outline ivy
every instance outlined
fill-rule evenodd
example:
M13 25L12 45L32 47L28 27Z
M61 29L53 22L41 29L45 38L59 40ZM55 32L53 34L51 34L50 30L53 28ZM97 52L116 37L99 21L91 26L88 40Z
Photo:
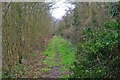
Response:
M103 29L101 30L92 31L88 31L88 29L86 29L82 32L87 33L83 35L89 34L88 39L84 39L86 40L82 43L79 43L77 47L76 60L77 60L74 65L75 65L75 67L71 69L74 73L72 76L74 77L87 78L103 78L107 76L109 78L116 78L116 76L120 76L118 75L115 76L115 74L119 74L119 72L118 72L120 69L117 65L116 67L115 65L120 63L115 61L116 60L120 60L120 56L119 54L117 44L118 46L118 40L120 37L117 35L119 34L117 30L118 30L119 25L117 23L113 22L110 22L105 24L105 27L101 28ZM113 68L117 68L118 71L116 72L117 71ZM97 37L93 37L96 35ZM106 75L110 74L109 75L109 76ZM96 31L97 31L97 35L96 32Z

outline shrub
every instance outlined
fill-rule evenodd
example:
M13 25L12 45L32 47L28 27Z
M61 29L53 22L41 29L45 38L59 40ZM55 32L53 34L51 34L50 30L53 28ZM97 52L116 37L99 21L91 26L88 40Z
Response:
M84 42L83 43L79 43L77 47L76 57L76 61L74 63L74 67L70 69L72 70L74 74L73 73L72 77L83 78L116 78L120 77L120 67L119 69L120 63L120 55L118 49L118 42L120 41L119 30L119 24L115 22L110 22L105 24L104 28L101 29L103 30L97 30L91 31L87 29L84 30L84 35L87 35L87 38L84 38Z

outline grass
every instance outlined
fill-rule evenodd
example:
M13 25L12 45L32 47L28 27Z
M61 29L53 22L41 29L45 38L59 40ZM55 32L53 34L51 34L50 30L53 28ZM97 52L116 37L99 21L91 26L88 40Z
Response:
M76 49L72 48L72 44L68 42L64 39L58 36L54 36L49 42L49 45L47 47L45 52L43 53L47 55L47 57L45 61L48 66L59 66L64 65L64 67L61 67L62 72L60 73L65 73L67 68L68 69L69 69L71 65L72 64L73 64L75 56L74 50ZM59 61L56 61L57 60Z
M41 70L42 72L51 70L47 68L42 68Z

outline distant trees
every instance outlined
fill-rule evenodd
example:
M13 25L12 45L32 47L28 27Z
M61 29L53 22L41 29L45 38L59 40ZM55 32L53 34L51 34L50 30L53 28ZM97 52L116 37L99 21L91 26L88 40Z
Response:
M6 2L2 4L3 9L2 13L3 19L2 28L3 32L2 36L3 43L2 41L3 47L3 66L8 68L8 70L9 74L12 70L12 66L17 63L22 63L23 56L24 58L29 57L29 54L33 53L31 48L38 48L36 47L42 48L42 47L44 43L44 39L50 35L51 33L52 32L48 29L52 26L51 25L50 17L48 13L48 8L46 3L13 3L15 2L6 3Z
M73 4L77 5L76 6L72 13L73 14L69 14L63 18L64 22L62 21L61 20L61 25L64 25L62 26L67 27L68 24L69 26L70 24L69 28L67 28L67 30L69 29L71 30L70 32L66 32L64 27L64 30L63 28L60 32L62 31L63 34L65 34L67 35L64 35L64 37L66 36L66 39L68 34L69 36L71 41L74 43L82 42L81 39L83 35L83 33L82 32L85 27L88 27L93 30L94 29L102 28L102 25L103 27L105 21L109 18L107 14L108 14L108 9L106 5L108 3L87 3L89 2L85 3L83 2L79 3L77 2Z

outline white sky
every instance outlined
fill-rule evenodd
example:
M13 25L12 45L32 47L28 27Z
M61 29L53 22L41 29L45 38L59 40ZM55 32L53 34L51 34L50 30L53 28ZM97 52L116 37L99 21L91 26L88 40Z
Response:
M69 10L69 8L74 9L75 7L75 6L67 2L65 1L67 0L58 0L60 1L56 1L55 3L56 4L51 7L55 9L51 9L50 11L53 17L55 17L57 19L62 19L62 15L63 16L67 13L65 12Z

